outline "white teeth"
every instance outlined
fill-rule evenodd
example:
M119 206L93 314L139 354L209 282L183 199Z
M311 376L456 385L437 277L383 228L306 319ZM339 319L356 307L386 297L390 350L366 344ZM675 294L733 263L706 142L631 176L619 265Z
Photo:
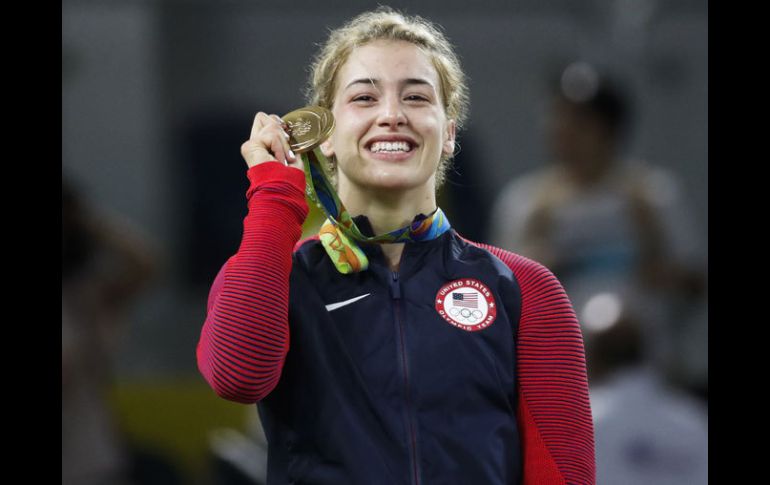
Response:
M395 142L377 142L373 143L370 149L373 152L383 152L381 151L394 152L399 151L406 152L410 151L411 147L409 143L404 141L399 141Z

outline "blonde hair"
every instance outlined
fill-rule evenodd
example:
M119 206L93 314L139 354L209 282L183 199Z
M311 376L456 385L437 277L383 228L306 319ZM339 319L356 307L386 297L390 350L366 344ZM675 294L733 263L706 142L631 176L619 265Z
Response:
M429 56L438 74L442 101L447 118L455 120L457 132L462 127L467 117L469 106L469 98L466 77L460 66L459 59L450 43L437 26L418 16L407 16L389 7L379 7L378 9L360 14L341 27L332 31L326 42L315 56L311 68L311 74L306 92L308 104L317 105L331 109L334 102L334 95L336 91L337 73L354 49L377 40L405 41L417 45ZM445 179L453 155L442 154L436 174L436 188L440 187Z

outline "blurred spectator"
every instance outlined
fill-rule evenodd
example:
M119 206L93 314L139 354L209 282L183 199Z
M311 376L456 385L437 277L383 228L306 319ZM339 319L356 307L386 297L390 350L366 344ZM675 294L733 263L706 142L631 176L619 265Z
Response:
M622 307L622 302L612 293L603 296L608 304L615 297L616 310L613 315L600 312L598 318L589 319L587 333L591 335L586 351L588 363L591 403L594 416L597 469L597 484L602 485L704 485L708 483L708 420L706 410L701 402L669 385L655 369L644 361L642 340L638 325Z
M121 335L121 321L140 290L146 286L152 273L153 263L145 244L126 227L97 217L89 210L71 185L63 180L62 189L62 484L84 485L99 484L121 485L129 482L127 478L131 468L129 454L116 427L108 401L108 392L111 381L111 358Z
M705 294L705 274L701 248L691 216L685 208L679 183L670 171L641 162L621 159L619 153L631 119L629 102L620 90L587 63L573 63L565 70L554 84L546 132L553 163L511 181L502 191L492 212L491 243L539 261L551 269L562 282L581 320L587 304L594 295L607 291L618 293L644 325L645 356L674 374L681 332L674 322L674 314L680 322L682 309L692 314L693 304ZM700 368L700 376L689 376L691 386L705 386L707 370ZM697 323L695 331L705 328L705 320Z

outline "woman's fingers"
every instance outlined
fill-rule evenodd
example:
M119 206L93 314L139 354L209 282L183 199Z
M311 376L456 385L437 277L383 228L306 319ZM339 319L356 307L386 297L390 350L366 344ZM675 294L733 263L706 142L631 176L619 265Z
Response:
M283 144L284 146L284 152L287 157L287 161L290 163L296 160L296 156L291 149L289 142L290 137L288 133L288 129L289 127L287 123L277 115L273 114L274 115L270 115L281 127L284 134L285 139Z
M249 140L242 145L241 152L249 167L268 161L276 159L287 166L291 162L296 162L296 157L293 153L288 142L289 136L286 132L287 124L275 114L269 115L260 111L255 117L252 127Z

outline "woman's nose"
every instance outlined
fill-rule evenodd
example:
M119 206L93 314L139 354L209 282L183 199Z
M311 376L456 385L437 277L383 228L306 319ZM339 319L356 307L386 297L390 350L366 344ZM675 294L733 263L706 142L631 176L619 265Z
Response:
M389 126L394 127L407 124L407 119L402 107L399 99L387 98L381 105L381 109L377 121L380 126Z

